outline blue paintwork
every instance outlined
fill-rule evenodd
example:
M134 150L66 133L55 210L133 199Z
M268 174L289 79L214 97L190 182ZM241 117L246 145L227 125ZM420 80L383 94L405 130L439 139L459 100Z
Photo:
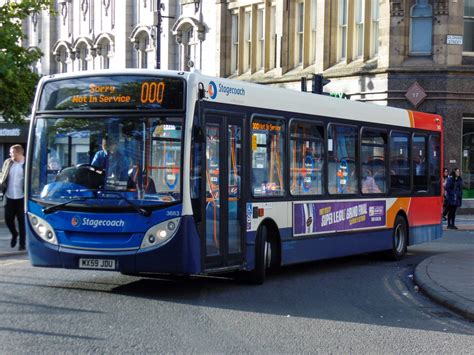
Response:
M312 238L285 240L282 243L282 265L303 262L333 258L369 252L373 252L390 249L392 244L392 230L379 230L374 232L367 231L342 234L329 234L325 236L319 236Z
M282 257L281 264L286 265L304 262L340 257L358 254L388 250L392 248L392 229L333 234L329 234L325 236L320 235L307 238L292 238L292 228L286 228L280 230L282 245L281 255ZM432 241L442 237L442 225L429 225L431 226L413 227L409 229L409 245ZM255 266L255 244L256 232L247 232L246 268L251 271Z
M61 211L48 215L44 215L41 206L29 200L28 207L29 211L46 220L55 230L60 246L56 246L45 242L36 235L27 220L28 247L32 264L36 266L59 267L77 269L79 264L78 259L86 257L95 258L114 258L118 264L118 271L125 272L156 272L186 274L201 273L201 250L199 237L192 216L183 216L176 234L173 238L164 244L155 248L139 249L145 233L151 226L175 217L181 213L182 205L176 205L162 210L154 211L150 217L141 216L134 212L116 213L90 213L70 211ZM103 227L105 226L83 225L86 220L99 220L124 221L117 222L118 226ZM121 249L134 249L125 251L115 250L110 248ZM84 250L84 248L97 249L99 250Z

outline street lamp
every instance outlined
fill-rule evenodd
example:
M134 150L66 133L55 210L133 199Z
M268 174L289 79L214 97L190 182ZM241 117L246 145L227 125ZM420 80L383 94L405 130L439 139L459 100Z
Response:
M162 0L157 0L157 9L156 13L157 17L155 23L156 21L156 69L161 69L161 34L162 16L161 11L164 10L165 6L161 1Z
M155 21L156 25L156 69L161 69L161 45L162 19L165 18L175 18L171 16L163 16L161 12L165 10L165 4L162 3L161 0L157 0L157 8L156 6L157 11L155 13L156 17Z

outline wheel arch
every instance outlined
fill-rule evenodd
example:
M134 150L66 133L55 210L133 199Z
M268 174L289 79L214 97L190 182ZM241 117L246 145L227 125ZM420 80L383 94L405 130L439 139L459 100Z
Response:
M279 229L276 222L271 218L267 217L261 221L257 230L258 234L262 226L266 226L268 230L267 237L272 244L272 249L275 250L274 255L275 259L272 258L272 266L277 266L275 267L281 266L281 237Z
M410 242L410 229L409 220L407 214L404 210L400 210L396 215L394 220L393 223L392 229L394 228L395 224L396 221L399 216L403 218L405 221L407 229L406 231L407 235L407 246L411 245Z

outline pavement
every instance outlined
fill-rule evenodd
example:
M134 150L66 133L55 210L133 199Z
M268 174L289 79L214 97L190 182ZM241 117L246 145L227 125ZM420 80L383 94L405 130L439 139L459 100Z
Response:
M425 259L416 266L414 274L414 281L421 291L433 300L471 320L474 321L474 250L448 252L432 256ZM18 251L18 245L14 248L10 248L10 241L11 237L9 231L4 222L4 210L3 205L0 201L0 258L12 256L17 256L26 255L27 251ZM459 229L456 233L468 231L474 231L474 215L462 215L456 217L456 224ZM444 222L444 228L446 231L446 225Z

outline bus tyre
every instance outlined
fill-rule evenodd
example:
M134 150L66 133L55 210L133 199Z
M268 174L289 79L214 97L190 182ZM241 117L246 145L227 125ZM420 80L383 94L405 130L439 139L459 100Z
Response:
M260 285L264 282L267 270L270 266L271 259L272 253L272 246L268 238L268 230L267 226L263 225L259 229L257 235L255 243L255 267L251 274L251 283L256 285Z
M405 220L402 216L397 216L395 222L392 234L392 250L388 251L388 255L389 259L395 261L399 260L403 257L407 250L408 232L407 224Z

